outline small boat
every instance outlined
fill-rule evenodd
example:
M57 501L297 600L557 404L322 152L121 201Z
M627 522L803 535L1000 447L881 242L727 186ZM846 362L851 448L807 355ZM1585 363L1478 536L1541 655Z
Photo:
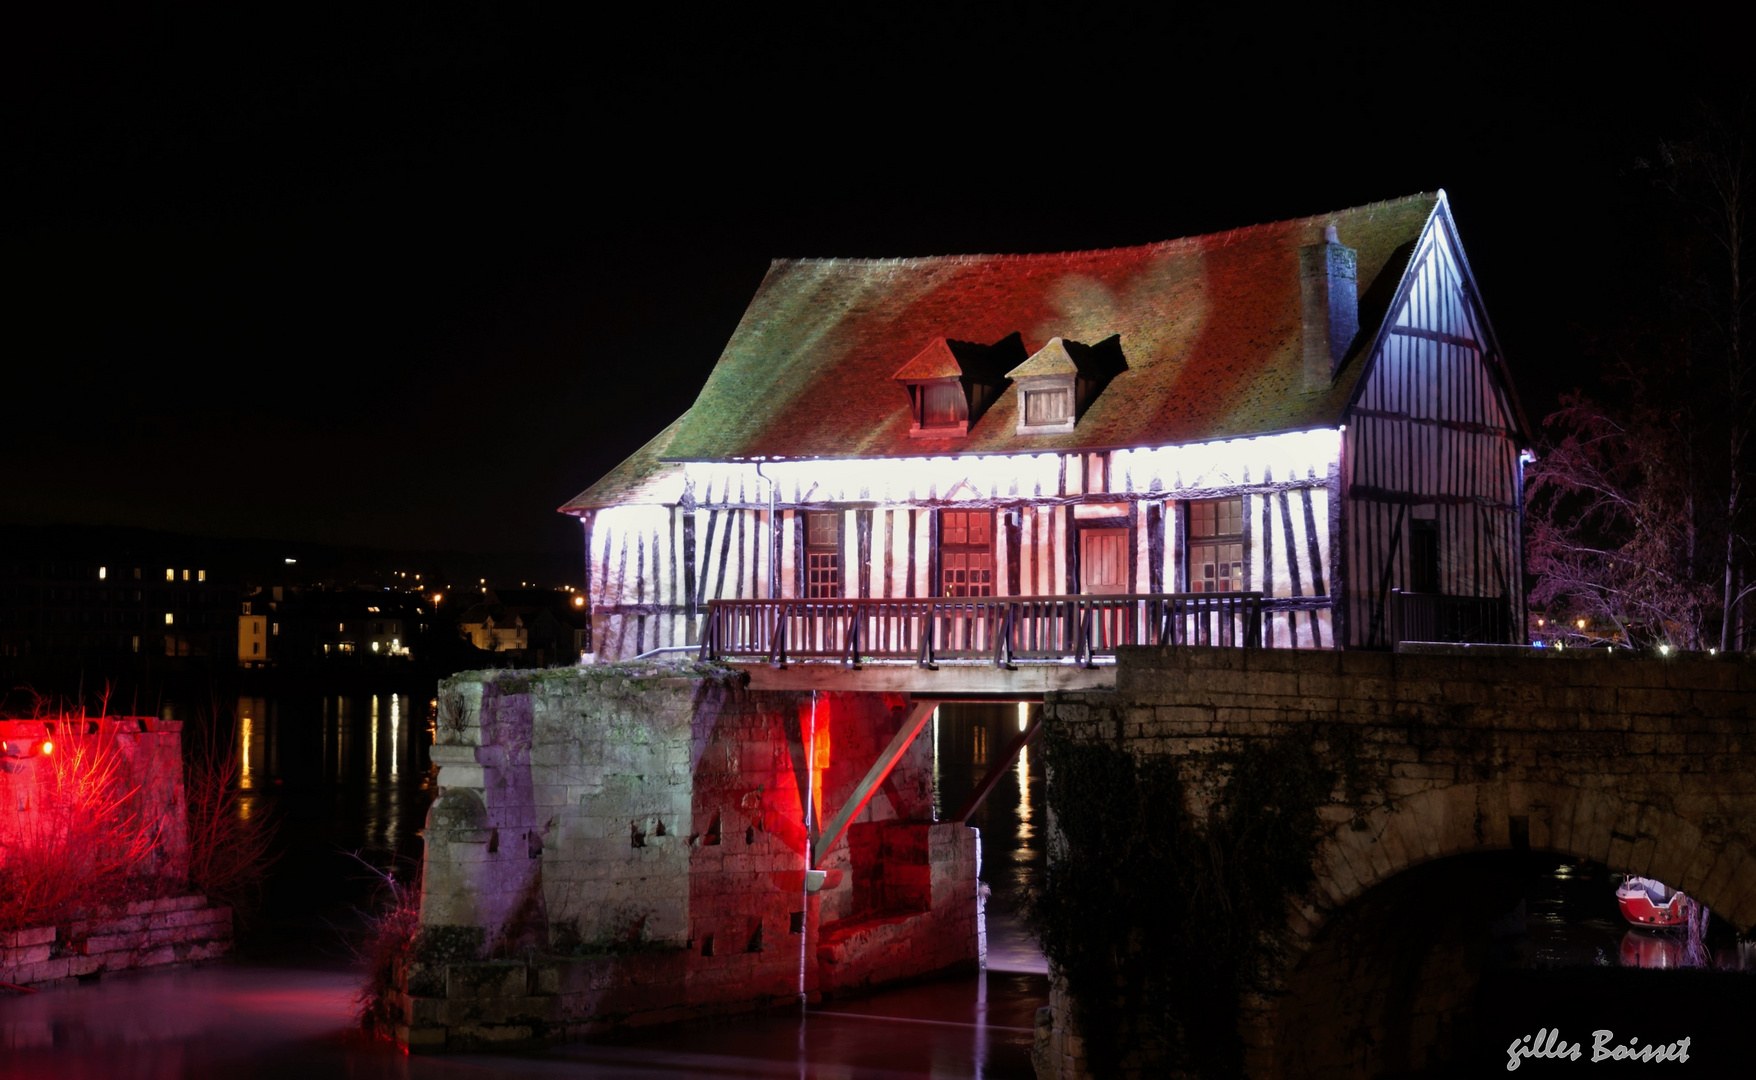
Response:
M1689 902L1685 893L1672 890L1659 881L1630 874L1618 888L1616 894L1620 911L1628 922L1636 926L1650 929L1680 926L1687 922Z

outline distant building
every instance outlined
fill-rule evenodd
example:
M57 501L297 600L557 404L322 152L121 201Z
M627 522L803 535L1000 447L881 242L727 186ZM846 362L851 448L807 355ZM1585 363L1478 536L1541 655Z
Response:
M419 595L387 590L335 590L318 587L263 586L248 591L238 614L238 663L246 668L260 665L297 666L373 658L394 661L413 659L413 640L427 629L429 610Z
M523 651L528 645L528 633L520 613L505 610L503 606L478 603L459 617L459 632L477 648L491 652Z
M228 613L236 610L237 585L208 568L120 555L113 559L55 559L28 552L0 557L0 658L104 662L128 659L152 666L155 660L215 659L234 655L236 627Z
M366 656L406 659L413 655L409 647L410 629L416 603L397 594L360 591L307 596L312 610L300 613L315 624L314 643L323 656Z
M272 623L266 614L252 613L253 603L246 600L243 604L243 614L239 616L238 645L238 661L241 666L264 666L270 662L269 640Z
M458 634L480 650L513 655L507 658L534 666L573 663L589 645L589 625L581 603L576 603L577 596L561 590L519 589L499 591L485 590L483 598L458 617Z

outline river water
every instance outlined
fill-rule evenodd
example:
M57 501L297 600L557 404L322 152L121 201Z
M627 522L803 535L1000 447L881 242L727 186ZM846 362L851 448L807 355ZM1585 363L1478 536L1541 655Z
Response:
M1043 875L1046 814L1040 743L1019 753L969 820L981 832L988 915L988 970L979 976L921 984L823 1005L804 1015L791 1010L531 1054L409 1058L358 1036L353 1020L360 967L354 952L379 880L368 866L412 876L421 850L419 833L435 788L429 759L435 704L429 696L386 693L241 696L220 710L169 703L162 712L201 733L215 712L226 718L248 812L276 823L278 860L271 868L260 911L241 926L238 957L231 963L190 970L107 977L95 985L0 1000L0 1077L306 1076L333 1070L360 1077L521 1076L525 1075L640 1076L1028 1077L1032 1015L1048 996L1044 962L1021 917L1028 896ZM1504 920L1510 938L1489 963L1522 970L1672 966L1679 949L1671 937L1630 930L1615 911L1614 880L1602 866L1533 855L1518 868L1520 903ZM943 818L956 810L1030 720L1030 709L1009 705L947 705L933 722L936 804ZM1721 940L1715 950L1724 966L1746 966L1748 956Z
M248 813L276 822L278 860L270 871L261 911L242 928L235 962L187 970L106 977L96 984L0 1001L0 1077L305 1077L329 1072L358 1077L498 1077L556 1075L599 1077L832 1076L856 1080L921 1076L1028 1078L1034 1012L1048 997L1043 961L1016 914L1041 862L1041 767L1027 754L1005 774L971 822L983 832L984 878L990 885L990 971L820 1004L805 1014L793 1009L525 1054L409 1057L359 1036L353 1018L361 978L354 951L376 888L370 866L413 873L425 812L434 792L429 758L435 702L400 693L244 696L232 702L230 738ZM987 768L972 726L1015 726L1013 713L945 719L937 781L943 799L959 804ZM204 732L215 710L170 703L162 714Z
M231 742L248 813L265 815L276 824L279 857L265 886L262 911L244 938L245 955L344 954L361 909L371 907L377 878L360 863L406 875L414 873L421 851L420 831L435 790L428 752L432 743L436 701L393 691L379 694L239 696L231 704ZM1047 965L1023 926L1022 908L1044 867L1041 749L1027 747L1000 777L991 794L969 818L983 841L983 880L988 886L989 967L994 970L1043 974ZM1033 714L1013 705L944 706L931 728L935 754L935 794L941 818L956 810ZM213 710L170 703L161 709L166 719L182 719L202 731Z

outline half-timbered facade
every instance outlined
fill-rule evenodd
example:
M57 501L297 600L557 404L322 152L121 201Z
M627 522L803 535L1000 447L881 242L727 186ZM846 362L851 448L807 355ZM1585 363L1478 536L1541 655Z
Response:
M1263 645L1373 648L1408 639L1513 640L1521 627L1521 458L1531 440L1442 191L1291 221L1132 248L1050 255L775 261L693 408L562 510L582 519L595 652L613 658L703 641L812 653L1062 655L1077 642L1142 640L1187 630L1192 641L1245 609L1210 607L1227 596L1253 597L1254 632ZM816 619L786 643L773 640L786 617ZM1093 597L1076 612L1065 597Z

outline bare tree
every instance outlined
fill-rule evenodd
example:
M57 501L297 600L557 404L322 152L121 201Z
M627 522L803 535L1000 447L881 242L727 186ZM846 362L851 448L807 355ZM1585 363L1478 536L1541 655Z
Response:
M1547 609L1558 625L1543 635L1613 641L1630 646L1665 644L1683 648L1702 648L1704 615L1712 593L1691 575L1689 497L1665 415L1641 405L1623 413L1576 393L1563 397L1561 409L1544 420L1550 443L1527 474L1528 553L1530 570L1537 578L1531 602ZM1636 384L1630 397L1637 403L1645 398ZM1587 631L1574 628L1574 619L1587 619Z

